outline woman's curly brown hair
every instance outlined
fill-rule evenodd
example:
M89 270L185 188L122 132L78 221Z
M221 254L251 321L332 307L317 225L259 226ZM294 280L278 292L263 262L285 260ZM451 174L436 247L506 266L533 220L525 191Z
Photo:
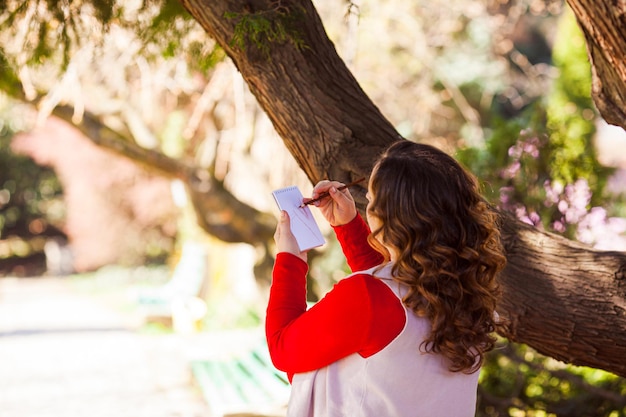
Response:
M493 335L496 325L495 310L500 291L496 278L506 262L500 240L497 215L480 195L476 179L450 156L431 146L404 140L392 144L375 165L370 181L370 200L367 214L380 220L380 227L372 231L369 243L385 255L387 251L377 242L378 238L398 253L392 271L393 278L409 288L402 302L419 316L427 317L431 324L431 332L419 348L424 351L441 354L449 360L450 371L472 373L481 368L485 353L494 348L495 339Z

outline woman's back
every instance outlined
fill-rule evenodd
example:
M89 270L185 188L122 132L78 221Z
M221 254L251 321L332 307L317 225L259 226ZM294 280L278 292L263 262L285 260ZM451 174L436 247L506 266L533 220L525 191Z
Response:
M363 417L401 417L474 416L475 410L478 373L469 374L448 371L449 365L443 356L419 351L419 347L431 330L427 319L418 317L411 311L405 308L407 319L404 329L392 342L379 352L367 358L354 354L318 370L294 375L293 390L290 404L289 415L320 417L358 416ZM390 279L390 265L375 273L401 300L403 291L401 285Z

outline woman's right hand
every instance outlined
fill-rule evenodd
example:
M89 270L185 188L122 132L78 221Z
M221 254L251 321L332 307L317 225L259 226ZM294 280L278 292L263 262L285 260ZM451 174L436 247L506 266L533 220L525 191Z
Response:
M342 182L324 180L316 184L312 193L312 198L316 198L321 194L325 192L329 192L329 197L324 198L320 201L312 203L319 208L322 214L332 226L340 226L348 223L355 218L357 213L354 199L347 188L338 192L338 188L344 185Z

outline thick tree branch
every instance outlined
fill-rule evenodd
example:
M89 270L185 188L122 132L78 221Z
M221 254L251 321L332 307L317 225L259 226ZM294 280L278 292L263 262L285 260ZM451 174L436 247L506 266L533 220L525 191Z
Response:
M100 147L130 159L148 169L159 172L162 175L180 179L185 181L194 176L194 168L182 161L168 157L162 153L154 150L144 148L138 145L130 138L126 137L105 125L94 115L89 112L85 112L79 123L73 122L74 108L69 106L58 106L53 109L52 114L57 117L65 121L76 128L94 143Z
M143 148L104 125L94 116L87 112L79 123L73 125L100 147L112 151L161 174L180 179L188 186L194 206L198 215L199 224L210 234L226 242L245 242L255 245L264 245L272 238L275 228L275 218L243 203L224 188L223 184L211 175L204 175L196 168L179 160L170 158L159 152ZM71 124L73 109L65 105L54 108L53 114Z
M199 217L199 224L208 233L226 242L237 243L243 242L255 245L265 246L272 238L276 224L273 216L267 213L261 212L237 199L234 195L224 188L223 184L206 172L182 161L170 158L159 152L141 147L128 138L106 126L93 114L86 112L79 123L74 123L72 119L74 112L73 108L68 106L56 106L53 111L53 115L65 121L79 130L89 139L100 147L132 160L150 170L162 175L182 180L188 187L194 206ZM17 99L25 99L18 95Z
M626 129L626 3L622 0L567 0L572 9L586 37L589 56L592 66L592 93L594 101L600 113L607 122Z
M599 251L557 235L539 231L534 227L518 221L509 214L503 213L504 220L502 231L507 254L508 264L502 276L504 296L499 308L500 314L509 319L510 324L504 335L514 341L528 344L541 353L569 363L609 370L621 376L626 376L626 362L617 358L626 358L626 253Z

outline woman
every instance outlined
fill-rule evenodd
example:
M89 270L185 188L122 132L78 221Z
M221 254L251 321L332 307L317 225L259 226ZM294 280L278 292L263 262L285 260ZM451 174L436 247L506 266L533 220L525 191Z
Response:
M400 141L391 145L375 164L368 185L367 225L359 216L349 190L337 191L341 183L323 180L314 187L313 198L328 190L330 196L315 204L334 229L353 274L340 281L317 303L307 311L306 298L307 254L300 252L290 229L288 215L283 211L275 236L278 251L267 310L266 333L270 353L276 367L288 373L293 386L287 416L461 417L475 415L478 374L486 352L494 348L495 310L498 292L496 277L505 262L495 215L480 195L476 181L451 157L433 147L408 141Z

